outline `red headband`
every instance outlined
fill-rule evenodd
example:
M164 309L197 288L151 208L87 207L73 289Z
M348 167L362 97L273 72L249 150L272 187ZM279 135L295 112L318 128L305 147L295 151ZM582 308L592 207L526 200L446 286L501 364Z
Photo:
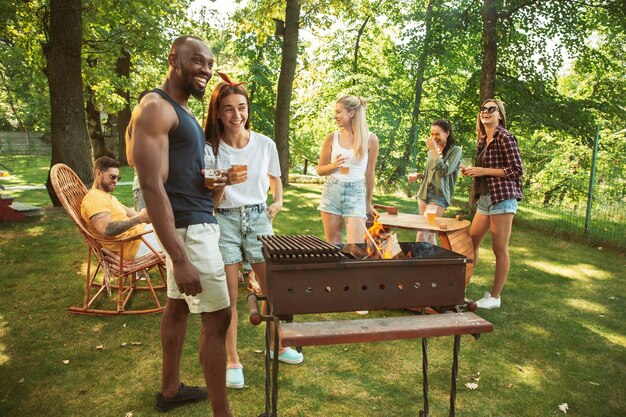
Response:
M218 71L217 73L220 78L227 84L233 87L237 87L242 85L245 83L243 82L235 83L232 81L230 79L227 75L223 73Z

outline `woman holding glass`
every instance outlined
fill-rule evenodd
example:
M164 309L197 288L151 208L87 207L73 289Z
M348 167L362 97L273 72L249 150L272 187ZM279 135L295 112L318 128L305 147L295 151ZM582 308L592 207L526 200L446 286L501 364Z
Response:
M238 276L242 260L249 262L257 277L262 290L266 294L266 264L261 250L262 245L256 236L273 234L272 221L283 206L283 193L278 155L275 142L269 138L250 129L249 111L250 105L248 93L241 83L234 83L225 75L218 72L223 81L214 88L211 96L205 128L207 157L227 158L230 163L227 185L214 195L216 208L215 213L220 229L219 247L224 261L232 315L226 338L227 367L226 382L229 388L243 388L245 384L242 365L237 350L237 323ZM303 355L292 348L282 348L279 353L279 360L286 363L302 363ZM266 205L268 188L272 190L274 203Z
M319 206L326 239L330 243L337 244L342 242L342 220L345 224L347 243L363 243L365 238L365 220L368 214L377 214L372 204L372 196L375 180L374 172L378 155L379 145L376 135L369 132L365 113L366 103L363 98L352 95L342 96L335 104L335 120L338 130L327 135L322 146L317 172L321 176L327 176L324 186Z
M418 192L418 202L420 215L424 215L429 210L436 211L436 217L441 217L450 204L458 175L462 153L461 147L456 146L451 123L446 120L436 120L432 123L430 135L426 142L428 149L428 155L423 174L409 174L408 179L411 184L419 178L423 179ZM435 233L419 231L417 235L417 241L424 241L436 244Z
M461 171L463 175L472 177L474 181L472 201L477 203L477 209L471 226L470 233L474 248L474 263L477 263L480 243L487 233L491 231L493 251L496 259L494 281L490 291L485 294L477 303L479 308L492 309L501 307L501 293L508 276L510 264L508 249L513 219L517 209L518 202L522 197L522 185L521 180L523 173L522 161L516 138L506 128L506 117L503 103L496 99L488 99L480 107L476 125L477 141L477 156L474 166L463 167Z

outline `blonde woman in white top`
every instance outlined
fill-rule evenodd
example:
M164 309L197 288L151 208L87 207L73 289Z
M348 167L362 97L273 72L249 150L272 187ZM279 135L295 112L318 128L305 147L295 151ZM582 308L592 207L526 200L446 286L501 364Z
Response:
M335 119L339 130L327 135L322 146L317 173L321 176L327 176L318 210L320 210L326 239L329 243L337 244L342 242L342 227L345 222L347 243L363 243L365 221L368 213L377 214L372 205L372 195L375 182L374 172L379 150L379 143L375 134L369 132L365 115L366 101L360 97L349 95L341 98L336 102Z

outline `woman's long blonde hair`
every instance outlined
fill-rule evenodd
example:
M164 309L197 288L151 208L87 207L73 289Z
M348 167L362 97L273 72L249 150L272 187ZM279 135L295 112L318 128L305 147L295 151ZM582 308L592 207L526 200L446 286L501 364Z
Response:
M348 95L342 97L337 100L337 103L341 103L348 111L354 110L355 114L352 120L352 129L354 136L354 156L355 160L362 160L368 150L369 131L366 119L365 110L367 102L364 98L352 95Z

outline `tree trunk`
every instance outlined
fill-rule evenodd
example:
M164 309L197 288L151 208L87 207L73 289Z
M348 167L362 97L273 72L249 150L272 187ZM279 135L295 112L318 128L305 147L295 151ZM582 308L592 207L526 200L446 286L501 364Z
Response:
M81 70L82 12L81 0L50 0L49 40L43 49L47 62L45 71L48 81L51 105L51 138L52 152L51 165L62 162L70 166L88 187L93 181L92 149L87 129ZM46 187L54 206L60 205L48 176Z
M103 156L112 156L107 152L103 130L99 112L96 106L95 93L92 86L87 86L89 94L86 106L86 112L88 132L91 139L93 150L94 160ZM96 68L98 62L96 58L86 60L90 68Z
M496 0L483 0L483 7L482 11L483 19L483 56L480 89L480 103L492 98L494 98L496 77L497 57L497 21L498 17L496 7Z
M279 156L281 172L281 178L284 185L288 185L289 163L289 131L290 105L297 60L299 29L300 5L298 0L287 0L285 30L282 49L281 71L278 79L274 134Z
M409 164L415 163L412 153L414 146L419 146L415 143L418 130L419 121L421 113L421 104L423 85L425 78L425 72L428 59L431 53L432 31L432 0L428 1L425 17L425 29L424 40L422 50L418 59L415 73L414 102L412 113L412 117L411 126L402 159L405 163L398 164L394 174L397 178L405 177L407 160Z
M365 30L366 26L372 16L368 15L362 24L358 31L354 49L353 68L353 77L352 84L356 86L356 81L358 73L358 60L360 45L360 41L363 34Z
M129 165L126 156L126 150L125 133L131 117L130 96L128 88L123 89L118 89L116 93L126 100L126 105L122 110L118 112L118 129L117 129L119 148L118 159L121 165ZM128 80L130 76L131 64L131 55L123 48L120 55L118 58L116 66L116 73L120 78Z
M106 148L104 134L100 118L100 114L95 105L95 99L93 91L91 91L86 106L87 123L89 135L91 139L93 150L94 159L104 156L112 156Z

